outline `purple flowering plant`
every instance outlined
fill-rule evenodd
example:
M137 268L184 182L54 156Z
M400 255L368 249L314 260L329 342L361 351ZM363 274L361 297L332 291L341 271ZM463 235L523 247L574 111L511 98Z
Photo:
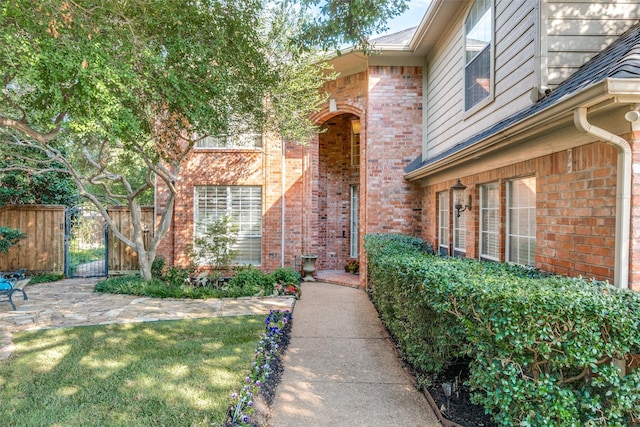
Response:
M265 320L265 330L257 346L255 353L255 359L252 365L252 371L245 379L245 383L240 392L231 394L232 403L230 408L231 424L234 425L245 426L249 425L249 416L254 413L254 395L259 394L262 388L269 378L273 374L274 364L279 358L282 347L281 342L287 332L288 328L291 323L292 315L289 310L282 311L278 310L272 310Z

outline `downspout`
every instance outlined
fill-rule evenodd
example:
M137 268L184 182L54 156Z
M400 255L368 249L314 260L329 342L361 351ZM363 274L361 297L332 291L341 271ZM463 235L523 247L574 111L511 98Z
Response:
M588 122L587 113L587 107L579 107L574 110L574 124L579 130L607 143L614 145L618 151L617 168L616 213L614 280L615 287L629 289L629 247L631 216L631 202L632 152L628 141Z

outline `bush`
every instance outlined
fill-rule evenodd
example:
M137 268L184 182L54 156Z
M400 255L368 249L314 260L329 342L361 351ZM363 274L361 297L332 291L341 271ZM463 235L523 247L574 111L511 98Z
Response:
M108 278L97 283L94 289L97 292L138 295L142 296L162 298L233 298L253 296L266 296L289 295L299 297L300 293L300 274L288 268L280 268L270 274L266 274L254 267L240 268L227 284L219 280L219 274L202 272L197 277L191 277L192 270L171 266L161 278L154 277L152 280L146 281L137 276L125 276ZM163 266L159 264L159 270L164 270Z
M589 280L546 275L539 271L510 265L455 258L443 258L425 253L417 242L404 236L365 236L372 298L403 353L415 367L428 372L437 372L461 355L472 358L470 384L475 391L473 399L493 414L500 425L598 425L625 426L640 415L640 369L622 377L612 360L622 360L640 352L640 294Z
M238 270L229 282L229 291L233 293L253 295L270 295L273 291L273 283L267 275L255 267L251 266Z
M163 277L165 265L165 259L161 256L156 256L153 261L152 263L151 270L151 274L153 278L160 279Z

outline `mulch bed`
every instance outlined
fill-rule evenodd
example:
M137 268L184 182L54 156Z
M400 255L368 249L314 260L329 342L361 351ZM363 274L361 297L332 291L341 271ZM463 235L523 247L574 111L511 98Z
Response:
M454 363L447 369L431 378L431 386L426 388L431 397L444 418L455 423L465 427L492 427L497 425L485 411L483 407L472 403L470 399L470 392L466 383L469 378L469 360L461 360ZM443 384L451 384L451 396L447 398L445 394Z

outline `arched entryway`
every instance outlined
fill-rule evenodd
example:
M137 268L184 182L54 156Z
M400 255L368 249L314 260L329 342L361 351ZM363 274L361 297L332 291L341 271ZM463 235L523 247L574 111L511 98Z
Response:
M360 139L361 133L359 116L349 113L336 115L326 120L322 125L323 132L318 137L317 209L318 217L318 269L344 271L350 260L357 260L359 256L359 216L361 148Z

